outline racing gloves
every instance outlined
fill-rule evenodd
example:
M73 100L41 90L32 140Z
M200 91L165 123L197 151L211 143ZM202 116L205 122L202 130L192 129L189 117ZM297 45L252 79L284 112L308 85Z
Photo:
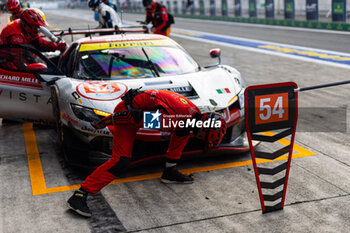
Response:
M55 43L57 47L57 50L61 50L59 51L64 52L67 46L68 45L64 42L59 42L61 43Z

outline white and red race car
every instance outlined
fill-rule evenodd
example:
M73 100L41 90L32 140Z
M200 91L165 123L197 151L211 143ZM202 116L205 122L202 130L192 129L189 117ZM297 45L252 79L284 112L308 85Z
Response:
M90 122L111 114L125 92L130 88L153 89L164 89L176 92L186 97L196 104L202 112L219 112L224 116L228 126L227 132L220 146L208 150L231 150L241 152L249 150L248 146L244 139L245 132L244 121L244 83L239 72L230 66L220 64L220 49L211 50L210 56L219 58L219 64L208 67L202 67L178 44L174 40L160 35L124 33L123 34L83 38L73 42L63 55L49 59L38 51L28 46L0 46L0 117L8 119L24 121L41 121L56 122L58 133L69 162L78 165L84 165L91 162L102 162L110 157L112 145L112 135L109 128L97 130L90 126ZM170 136L169 132L162 132L157 130L139 129L133 151L133 163L160 157L165 154ZM204 142L192 138L185 149L184 153L201 152L208 149Z

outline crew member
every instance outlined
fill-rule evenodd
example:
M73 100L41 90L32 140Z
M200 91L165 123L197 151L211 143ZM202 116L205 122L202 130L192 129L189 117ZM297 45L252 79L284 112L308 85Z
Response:
M109 6L113 9L116 11L114 12L118 12L118 9L116 4L109 0L102 0L103 3Z
M23 7L22 9L21 4L19 0L8 0L7 3L7 7L8 11L13 15L10 18L11 21L15 20L20 18L21 13L23 12Z
M150 31L156 34L159 34L170 37L171 24L174 23L173 17L169 14L164 6L152 0L143 0L143 6L145 7L146 11L146 17L145 24L150 24L148 23L152 22L153 26Z
M38 12L34 9L25 9L22 13L19 19L13 21L8 24L2 31L0 36L3 44L17 44L21 45L25 44L29 44L33 46L37 49L43 52L60 50L61 52L65 50L66 46L67 46L65 42L57 43L47 41L41 38L38 34L40 27L44 27L47 26L47 23Z
M98 28L115 28L115 26L121 27L121 21L118 15L114 9L99 0L89 0L88 5L90 9L96 13L99 13L99 24Z
M95 194L126 170L131 159L133 144L138 130L143 124L143 111L156 111L153 116L156 118L162 114L166 114L173 117L172 120L205 120L209 119L218 123L220 126L216 128L170 128L172 133L168 149L166 155L166 161L163 173L161 177L161 182L166 183L192 183L193 179L192 175L186 175L181 173L177 170L176 166L189 139L192 131L197 137L207 141L208 143L216 145L220 143L226 131L226 125L224 119L217 114L201 114L197 106L193 104L190 100L176 93L165 90L149 90L142 92L131 88L123 97L121 102L114 108L114 114L107 117L96 123L92 123L92 126L97 129L101 129L109 125L114 125L113 136L113 141L112 158L99 167L81 184L81 188L74 193L68 201L69 208L84 216L91 217L91 211L87 205L86 200L88 194Z

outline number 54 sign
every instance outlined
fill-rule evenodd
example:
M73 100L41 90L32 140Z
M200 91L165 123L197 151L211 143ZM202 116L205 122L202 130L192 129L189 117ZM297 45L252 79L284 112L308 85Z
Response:
M257 106L255 109L255 115L256 119L255 120L256 124L261 124L275 122L284 121L288 120L288 93L280 93L276 94L272 94L257 96L255 96L255 106Z
M263 213L269 212L282 209L284 205L285 196L287 188L288 178L292 155L296 128L297 116L297 92L295 92L297 85L291 81L286 83L282 83L254 86L248 87L245 92L245 107L246 127L249 145L257 183L261 205ZM291 137L289 145L284 145L284 147L272 152L271 151L261 151L253 147L252 141L255 140L268 144L269 148L272 143L286 137ZM275 163L270 163L270 167L262 167L257 164L256 158L269 160ZM275 161L280 157L283 156L288 153L288 162ZM272 131L274 130L278 131L272 136L265 135L261 132L268 131ZM285 176L276 178L275 174L283 174L284 171ZM283 184L283 190L280 188ZM269 179L263 180L269 177Z
M248 87L245 92L245 96L246 116L249 128L253 132L258 132L291 127L295 122L297 114L296 116L297 101L296 103L297 93L293 91L298 87L294 82L283 83L262 85Z

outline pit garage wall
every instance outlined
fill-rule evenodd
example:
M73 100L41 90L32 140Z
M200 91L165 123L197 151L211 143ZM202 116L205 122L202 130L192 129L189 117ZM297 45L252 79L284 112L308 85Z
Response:
M195 10L191 10L191 7L187 8L185 12L183 11L182 4L188 0L156 0L162 3L169 8L170 5L170 12L177 17L195 18L215 20L219 20L236 22L253 23L274 25L313 28L322 29L340 30L345 31L350 31L350 26L348 18L347 18L346 22L332 22L331 8L332 6L332 0L318 0L319 16L318 20L306 21L306 0L295 0L295 20L288 20L284 19L284 0L274 0L275 8L275 17L266 19L265 16L265 0L256 0L257 4L257 17L249 17L249 0L241 0L242 8L242 17L234 17L234 0L227 0L228 16L222 16L221 0L204 0L204 15L200 11L199 4L201 0L194 0ZM121 9L123 8L125 12L139 13L144 14L144 11L141 0L116 0ZM215 2L214 7L215 5L215 15L212 14L212 10L210 2ZM347 9L350 10L350 0L347 0ZM177 14L174 8L174 2L177 1Z

